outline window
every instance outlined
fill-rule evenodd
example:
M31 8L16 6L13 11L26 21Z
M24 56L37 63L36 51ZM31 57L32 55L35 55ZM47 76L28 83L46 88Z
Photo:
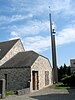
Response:
M75 74L75 71L73 71L73 74Z
M49 85L49 71L45 71L45 86L48 85Z
M7 74L5 74L5 87L7 90Z
M74 65L75 63L75 62L73 63Z

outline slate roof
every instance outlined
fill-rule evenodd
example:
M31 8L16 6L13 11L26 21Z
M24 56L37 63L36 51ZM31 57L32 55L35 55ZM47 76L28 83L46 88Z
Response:
M31 67L31 66L35 61L38 57L40 55L33 51L27 51L25 52L20 52L13 57L8 61L1 66L0 67L1 68L15 68L13 67L17 68L26 67Z
M0 61L6 54L13 46L19 39L15 39L15 40L6 41L4 42L0 42Z

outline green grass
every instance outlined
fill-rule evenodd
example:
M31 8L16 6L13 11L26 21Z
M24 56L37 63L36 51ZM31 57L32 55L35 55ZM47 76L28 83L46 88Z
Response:
M54 88L57 89L64 89L65 90L71 88L68 86L63 84L63 83L59 83L55 85Z
M14 92L12 91L6 91L5 95L6 93L6 96L13 95L14 95Z

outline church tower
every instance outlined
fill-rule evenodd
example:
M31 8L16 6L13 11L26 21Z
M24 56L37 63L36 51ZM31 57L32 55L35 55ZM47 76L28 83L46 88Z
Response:
M53 28L52 30L52 24L51 17L51 13L49 14L50 22L50 28L51 38L51 42L52 54L52 60L53 72L53 83L57 83L58 82L58 78L57 65L56 53L56 49L55 38L55 32Z

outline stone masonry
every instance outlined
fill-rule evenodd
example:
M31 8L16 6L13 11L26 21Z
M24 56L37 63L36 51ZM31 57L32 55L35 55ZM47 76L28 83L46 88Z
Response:
M52 69L48 59L42 56L39 56L32 66L31 67L31 81L32 79L32 71L38 71L39 73L38 72L39 76L38 74L39 82L39 90L43 88L47 87L53 84L52 77ZM45 71L48 71L49 73L49 84L45 86ZM31 87L31 91L33 91L32 88L32 86ZM32 80L31 83L32 84Z
M21 44L21 40L18 40L16 44L10 49L12 50L8 50L10 51L2 58L0 62L0 66L4 63L10 59L19 52L24 52L25 50L23 47L22 42Z
M14 90L14 91L26 88L29 88L29 83L30 85L29 81L31 77L30 72L31 74L31 72L30 68L12 68L10 69L0 69L0 79L5 79L5 74L7 74L7 90Z
M38 77L38 79L36 84L38 84L39 90L43 88L47 87L53 84L52 69L51 65L49 61L46 57L42 56L37 53L33 51L29 51L27 52L25 51L23 46L21 42L22 41L18 39L18 41L12 46L10 50L9 49L6 55L5 53L5 56L1 59L0 64L0 79L5 79L6 81L6 90L13 90L13 91L19 90L19 91L18 92L19 93L20 93L21 95L22 91L20 91L21 90L23 90L23 94L25 92L27 91L23 89L29 88L30 88L30 91L33 92L33 77L35 77L31 75L33 75L32 73L37 71L38 72L38 76L36 76L36 77L35 81L37 78ZM47 72L47 76L46 74Z

